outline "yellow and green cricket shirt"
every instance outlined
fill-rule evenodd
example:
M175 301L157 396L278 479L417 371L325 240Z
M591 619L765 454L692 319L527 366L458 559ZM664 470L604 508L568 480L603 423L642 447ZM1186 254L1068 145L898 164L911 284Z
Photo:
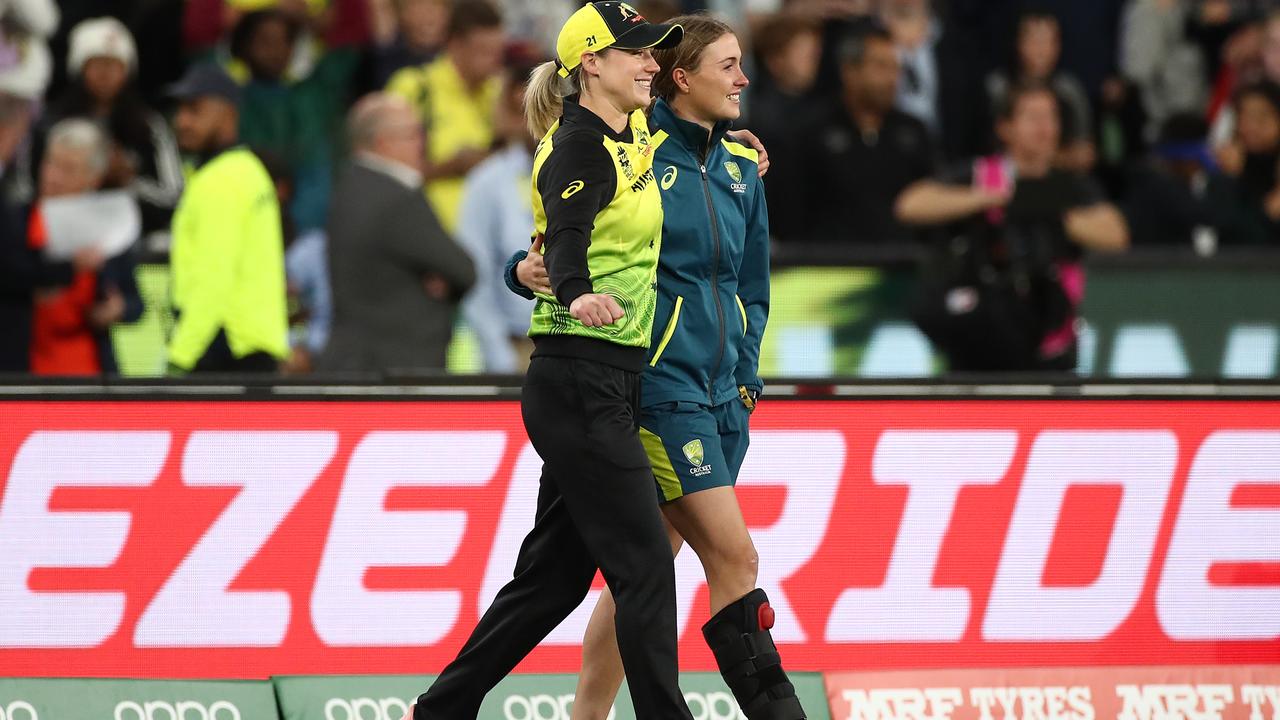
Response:
M533 202L536 232L545 237L546 263L554 295L538 295L529 333L538 344L535 354L566 354L589 357L637 371L643 368L645 349L649 346L656 301L656 273L661 244L663 216L661 197L652 169L656 148L643 110L631 113L627 127L618 133L572 97L565 100L563 118L542 139L535 154L533 173ZM578 296L590 292L613 295L626 315L613 325L591 328L574 319L567 309ZM568 338L598 341L617 347L610 349ZM592 350L566 352L569 347Z

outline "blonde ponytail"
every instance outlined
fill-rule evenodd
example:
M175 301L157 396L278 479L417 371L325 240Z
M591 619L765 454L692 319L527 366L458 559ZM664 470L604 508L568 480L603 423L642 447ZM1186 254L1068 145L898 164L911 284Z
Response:
M531 73L525 94L524 107L528 131L537 139L541 139L562 114L564 97L571 92L570 87L576 85L577 69L572 73L569 82L559 76L556 62L549 61L538 66Z

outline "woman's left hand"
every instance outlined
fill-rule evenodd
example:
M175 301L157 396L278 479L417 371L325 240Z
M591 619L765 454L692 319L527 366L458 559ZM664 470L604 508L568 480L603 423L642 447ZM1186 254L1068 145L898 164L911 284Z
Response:
M758 164L758 176L763 177L767 172L770 165L767 152L763 144L757 136L749 130L743 129L726 132L727 135L737 141L748 145L757 151L759 155Z

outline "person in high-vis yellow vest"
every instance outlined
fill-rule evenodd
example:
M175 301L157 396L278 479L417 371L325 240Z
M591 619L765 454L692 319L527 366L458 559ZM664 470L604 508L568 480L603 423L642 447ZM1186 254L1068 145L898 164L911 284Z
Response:
M275 187L263 163L248 149L237 145L239 87L217 66L195 66L169 93L180 103L174 122L179 148L197 157L198 167L188 181L172 221L171 294L176 318L168 346L168 363L173 372L274 372L288 353L286 295L281 218Z
M501 76L505 38L501 13L486 0L471 0L454 5L448 26L445 50L437 59L425 65L403 69L391 77L385 90L407 100L415 109L426 131L426 159L424 174L427 198L445 230L452 235L456 230L466 174L489 155L495 140L495 115L502 84Z

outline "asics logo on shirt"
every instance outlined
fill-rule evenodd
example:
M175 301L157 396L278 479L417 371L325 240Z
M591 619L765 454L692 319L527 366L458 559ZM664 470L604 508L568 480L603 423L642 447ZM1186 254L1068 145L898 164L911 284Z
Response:
M670 189L677 177L678 173L678 169L674 166L668 166L661 179L661 187L664 191Z
M561 195L562 199L568 199L585 187L585 183L580 180L575 180L568 185Z

